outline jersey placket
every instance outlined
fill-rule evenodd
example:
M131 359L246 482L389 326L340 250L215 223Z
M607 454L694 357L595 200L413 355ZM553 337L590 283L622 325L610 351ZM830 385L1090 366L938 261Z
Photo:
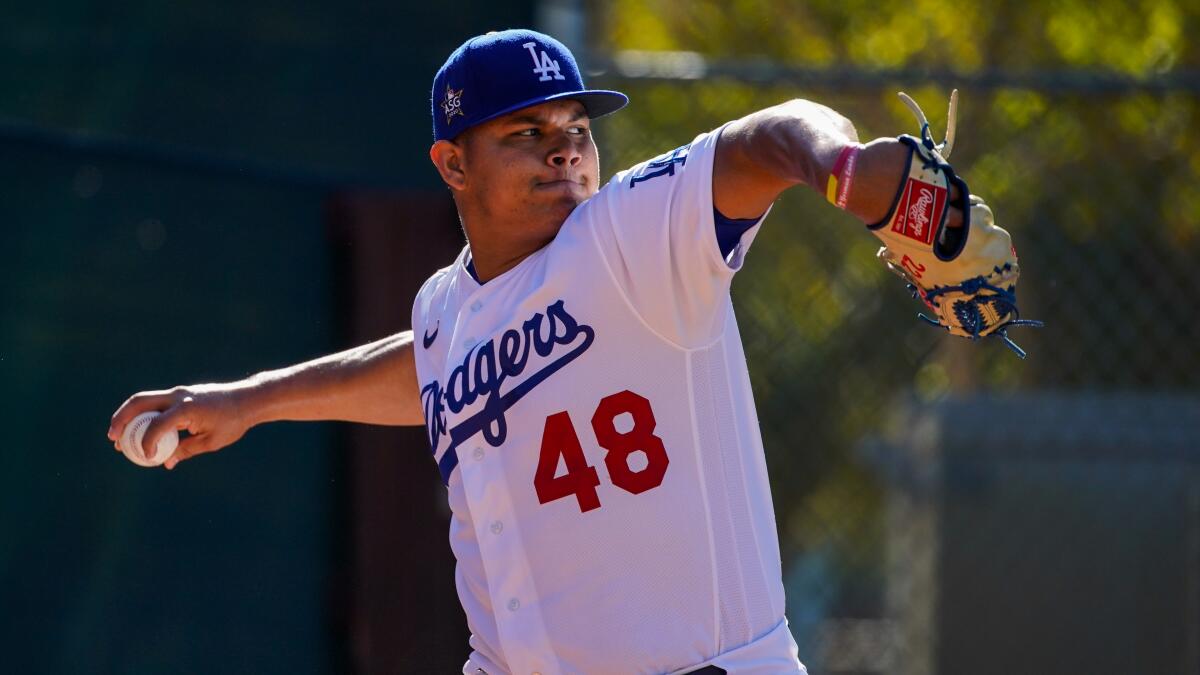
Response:
M470 510L487 579L488 589L504 654L511 672L546 675L559 672L539 605L531 569L514 509L501 453L506 452L506 447L492 447L480 431L457 447L461 484ZM467 295L459 312L454 331L454 342L445 377L449 377L450 364L460 364L480 345L495 337L504 327L497 325L498 318L488 305L488 296L497 291L497 279ZM483 404L481 397L469 410L476 410ZM517 383L505 383L510 387Z

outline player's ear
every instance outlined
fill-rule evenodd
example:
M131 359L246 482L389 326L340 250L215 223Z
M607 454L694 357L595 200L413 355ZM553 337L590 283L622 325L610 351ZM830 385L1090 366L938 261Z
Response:
M461 190L465 188L466 182L466 175L464 169L464 145L445 139L436 141L430 149L430 158L445 183L454 190Z

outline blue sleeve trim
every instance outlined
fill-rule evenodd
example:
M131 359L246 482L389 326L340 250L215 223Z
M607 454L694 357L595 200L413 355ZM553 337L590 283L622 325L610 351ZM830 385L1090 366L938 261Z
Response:
M727 258L738 244L743 234L761 220L762 216L749 219L732 219L725 216L714 205L713 210L717 242L723 259Z

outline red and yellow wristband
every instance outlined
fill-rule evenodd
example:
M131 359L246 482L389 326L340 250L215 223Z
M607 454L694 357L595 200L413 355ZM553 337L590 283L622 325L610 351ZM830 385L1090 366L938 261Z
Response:
M838 157L830 174L826 189L826 197L829 202L842 209L846 208L849 193L852 185L859 151L865 146L858 144L851 144L843 148Z

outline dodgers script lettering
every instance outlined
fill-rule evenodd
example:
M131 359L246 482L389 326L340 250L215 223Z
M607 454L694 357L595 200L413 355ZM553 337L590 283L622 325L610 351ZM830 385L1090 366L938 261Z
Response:
M523 322L520 329L507 329L497 340L493 338L470 350L449 375L444 386L439 380L422 387L421 394L430 446L435 455L443 437L449 434L450 443L439 463L445 480L457 462L455 450L458 445L480 431L491 446L500 447L507 436L506 411L536 386L586 351L594 341L594 328L577 321L565 308L563 299L547 307L544 315L539 312ZM457 415L483 398L483 405L477 412L461 420L452 428L447 428L446 411ZM532 362L541 366L519 383L502 392L508 382L522 376Z

